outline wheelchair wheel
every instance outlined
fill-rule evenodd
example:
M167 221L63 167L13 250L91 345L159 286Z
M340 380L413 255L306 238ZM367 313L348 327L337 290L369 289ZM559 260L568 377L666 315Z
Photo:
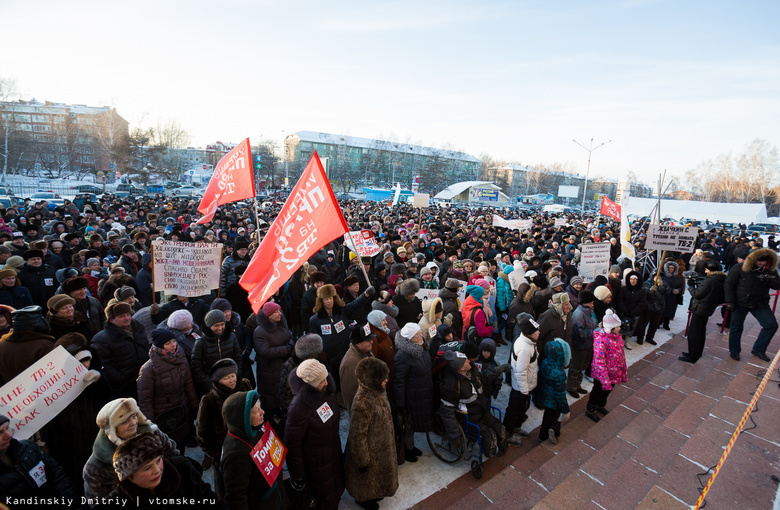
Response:
M466 449L466 440L464 432L461 427L459 438L453 441L443 436L436 432L427 432L427 441L434 455L443 461L449 463L453 463L458 461L464 456Z
M476 479L481 479L483 476L483 470L482 463L481 463L477 460L472 460L471 465L471 471L473 475Z

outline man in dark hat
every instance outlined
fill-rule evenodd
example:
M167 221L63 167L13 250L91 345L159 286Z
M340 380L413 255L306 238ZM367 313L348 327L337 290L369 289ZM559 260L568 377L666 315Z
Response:
M44 309L49 298L55 294L57 288L55 277L55 269L43 262L44 254L42 250L37 249L35 250L27 250L23 256L25 263L20 270L17 275L22 286L26 287L30 292L34 304L39 306Z
M122 247L122 255L119 260L119 265L125 269L125 273L135 278L140 269L139 264L139 258L138 253L134 245L129 243Z
M220 288L222 295L226 293L228 287L229 287L238 281L235 271L235 268L242 265L247 266L251 259L248 253L248 249L249 243L240 237L235 243L233 253L225 258L222 264Z
M120 302L108 306L105 311L107 319L104 329L94 336L91 344L102 360L103 364L102 374L109 382L115 395L121 395L125 397L138 398L136 382L140 368L149 358L148 354L149 344L144 326L132 317L132 308L126 303Z
M29 306L12 312L12 330L0 339L0 387L8 382L51 351L54 347L55 339L49 335L49 327L43 315L42 307L37 306Z
M96 334L103 329L105 318L103 308L98 300L94 297L88 295L88 288L89 284L87 278L80 276L68 279L64 281L61 287L63 293L68 295L75 300L74 308L77 322L86 322L89 326L90 331L89 340Z
M304 293L301 302L301 308L300 312L301 316L301 322L304 330L308 331L309 320L312 315L317 298L317 290L324 285L327 277L324 272L316 271L309 276L311 285Z

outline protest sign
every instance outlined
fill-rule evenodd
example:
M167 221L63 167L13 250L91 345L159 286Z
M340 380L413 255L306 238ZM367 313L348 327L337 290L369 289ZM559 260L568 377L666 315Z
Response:
M654 225L648 226L647 238L645 242L645 248L649 250L664 250L690 253L694 251L696 242L698 235L698 227L691 227L667 225Z
M439 296L439 289L421 289L414 295L422 301L429 299L434 299Z
M556 218L554 224L556 227L565 226L566 226L566 219L564 218Z
M28 439L75 400L89 384L82 380L88 369L60 345L53 350L0 388L0 413L8 417L16 439Z
M381 249L374 239L373 234L370 230L365 229L358 231L351 231L344 235L345 242L348 243L347 245L357 250L357 255L361 257L372 257L378 254ZM355 245L349 244L350 238Z
M413 206L416 208L424 208L429 207L429 203L430 195L423 193L414 193Z
M258 442L252 449L250 453L253 460L260 470L269 486L273 486L282 469L287 450L273 430L268 424L263 426L264 434Z
M586 283L592 281L599 275L607 276L610 265L610 242L604 242L602 243L586 243L581 246L581 256L578 268L578 272L583 278Z
M520 219L505 220L505 219L498 215L493 215L493 227L501 227L505 228L523 230L529 230L532 226L532 220L528 219L524 220Z
M218 243L202 243L198 244L167 241L159 239L152 242L153 256L153 270L154 290L180 296L195 297L209 294L212 289L218 289L220 285L220 280L222 245Z

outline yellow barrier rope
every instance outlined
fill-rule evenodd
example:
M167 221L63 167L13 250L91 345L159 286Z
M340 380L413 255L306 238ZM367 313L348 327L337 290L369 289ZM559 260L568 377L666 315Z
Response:
M771 363L764 376L728 444L724 452L707 483L703 489L701 494L695 505L694 509L699 510L707 494L737 439L743 428L757 401L769 380L777 365L780 358L780 351L778 351Z

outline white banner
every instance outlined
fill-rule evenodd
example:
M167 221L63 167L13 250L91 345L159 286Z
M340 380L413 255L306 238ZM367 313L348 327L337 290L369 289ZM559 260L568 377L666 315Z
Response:
M222 243L204 243L198 244L166 241L158 239L152 242L153 254L153 275L155 291L163 291L167 294L190 297L196 297L208 294L213 289L218 289L220 285L220 276L222 257Z
M610 242L605 242L601 243L586 243L581 246L581 254L580 263L578 267L578 272L583 278L586 283L593 281L599 275L607 276L610 265Z
M692 227L665 225L657 225L653 224L648 226L647 238L645 244L646 249L664 250L690 253L694 251L696 242L698 235L698 227Z
M493 214L493 227L500 227L512 229L525 230L529 230L532 226L532 220L528 219L524 220L522 219L518 219L506 220L500 216Z
M554 225L557 227L564 226L566 226L566 218L556 218L555 221Z
M416 293L416 297L420 299L421 301L429 299L434 299L438 297L440 290L438 289L421 289Z
M363 257L363 256L372 257L376 255L380 252L381 248L376 242L371 231L366 229L359 231L351 231L344 235L345 242L349 245L351 239L353 250L357 250L357 255Z
M425 208L429 207L429 201L430 195L423 193L417 193L415 192L413 200L413 206L416 208Z
M87 370L84 365L66 351L64 347L59 346L0 388L0 413L8 417L16 439L28 439L75 400L89 384L82 379Z

